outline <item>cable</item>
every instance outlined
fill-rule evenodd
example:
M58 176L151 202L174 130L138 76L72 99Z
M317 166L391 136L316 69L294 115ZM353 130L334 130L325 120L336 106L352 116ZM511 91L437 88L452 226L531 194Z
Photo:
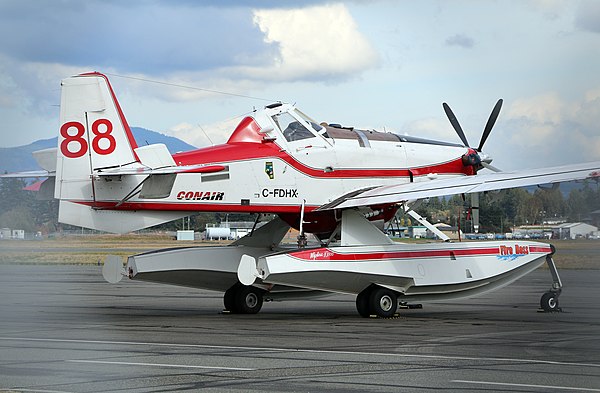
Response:
M129 79L152 83L175 87L183 88L187 89L207 92L238 97L264 101L271 102L277 102L277 100L268 99L260 97L257 97L240 94L226 92L215 90L196 87L177 84L167 82L148 79L137 77L108 73L104 74L125 79Z

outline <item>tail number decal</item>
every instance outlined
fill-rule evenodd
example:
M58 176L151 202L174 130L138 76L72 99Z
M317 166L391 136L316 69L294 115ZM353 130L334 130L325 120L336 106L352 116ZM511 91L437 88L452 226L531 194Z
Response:
M84 156L88 150L88 144L86 140L83 136L85 133L85 126L81 123L72 121L62 125L60 129L60 135L64 138L60 145L61 153L68 158L78 158ZM94 136L92 140L92 149L96 154L103 155L111 154L116 149L116 140L112 134L113 126L111 122L107 119L97 119L92 125L91 129ZM70 129L75 129L74 134L70 133ZM108 142L100 142L105 139Z

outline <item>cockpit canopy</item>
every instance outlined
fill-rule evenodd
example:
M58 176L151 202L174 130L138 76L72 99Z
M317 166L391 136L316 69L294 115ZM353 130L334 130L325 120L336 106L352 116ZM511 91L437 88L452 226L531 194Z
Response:
M288 142L300 140L317 137L318 134L323 131L323 127L318 124L296 108L291 109L293 110L276 114L272 116L274 122L282 133L284 137Z
M342 139L347 140L356 140L361 147L370 147L371 141L381 141L430 144L437 145L463 147L459 144L451 143L386 132L380 132L373 130L362 130L351 127L343 127L338 124L318 123L294 106L289 104L276 103L266 106L263 111L255 112L254 116L244 118L236 128L228 142L263 142L267 140L276 140L277 138L270 135L272 130L282 135L288 143L313 138L324 138L330 140Z

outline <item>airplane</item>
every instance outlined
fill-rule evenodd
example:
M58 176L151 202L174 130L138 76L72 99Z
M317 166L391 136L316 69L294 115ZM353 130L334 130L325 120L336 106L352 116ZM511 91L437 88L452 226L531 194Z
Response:
M117 282L122 277L224 292L224 307L228 312L250 314L259 313L264 301L321 296L333 293L355 294L357 312L362 316L392 317L400 304L471 297L506 286L547 262L553 279L552 288L541 297L540 306L546 311L557 311L562 284L552 257L555 251L552 245L530 241L483 241L454 243L411 208L416 201L426 198L586 179L600 179L600 162L509 172L503 172L491 166L491 157L482 151L503 103L499 99L488 120L477 149L470 147L458 121L447 104L442 105L463 144L437 141L405 135L317 122L293 105L277 101L243 118L226 143L171 155L164 144L138 146L107 76L95 71L62 79L58 147L33 153L43 170L6 176L46 177L39 192L59 200L59 222L115 233L126 233L201 212L230 212L257 213L257 220L251 233L227 246L170 248L129 256L125 268L119 257L108 257L102 272L109 282ZM437 234L445 243L405 244L393 241L381 231L383 223L392 219L400 208ZM298 245L290 248L280 244L290 227L299 230ZM277 215L270 222L259 223L263 214ZM313 234L318 243L309 245L306 234ZM481 168L490 168L492 173L480 174Z

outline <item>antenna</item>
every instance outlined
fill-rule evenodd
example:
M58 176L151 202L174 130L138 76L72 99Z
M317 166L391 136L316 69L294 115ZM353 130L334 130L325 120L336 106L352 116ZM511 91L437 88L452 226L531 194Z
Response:
M211 139L199 123L198 126L204 134L209 141L210 141L212 147L213 146L215 145Z

